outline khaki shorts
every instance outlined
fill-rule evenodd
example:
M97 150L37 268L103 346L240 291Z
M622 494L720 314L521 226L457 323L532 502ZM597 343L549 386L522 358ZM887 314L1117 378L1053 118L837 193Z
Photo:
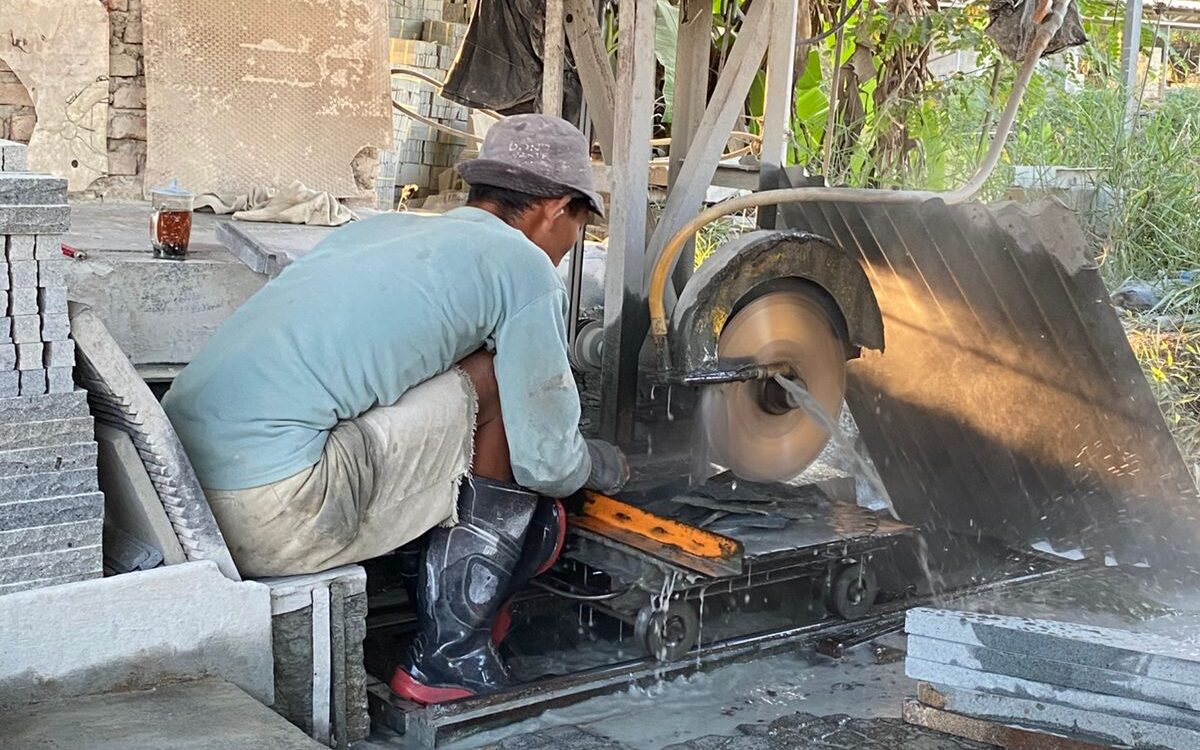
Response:
M330 432L319 463L293 476L265 486L235 491L205 491L214 514L240 572L249 578L310 573L383 555L418 537L435 526L455 524L458 486L470 470L477 403L469 377L455 368L409 390L395 405L375 407L355 419L340 422Z

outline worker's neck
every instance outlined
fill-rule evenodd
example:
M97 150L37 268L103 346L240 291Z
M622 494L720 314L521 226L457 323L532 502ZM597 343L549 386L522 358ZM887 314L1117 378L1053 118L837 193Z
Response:
M506 218L502 209L497 205L489 201L468 202L468 206L489 212L514 228L520 231L534 244L544 251L556 268L565 256L566 252L554 252L547 248L540 240L541 232L538 231L539 225L536 212L531 210L524 212L516 217Z

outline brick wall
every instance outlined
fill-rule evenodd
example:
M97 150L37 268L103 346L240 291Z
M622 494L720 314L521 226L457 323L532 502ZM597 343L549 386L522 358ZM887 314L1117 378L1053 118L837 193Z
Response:
M141 0L107 0L110 11L110 87L109 136L108 144L110 177L97 183L93 190L108 197L125 198L140 198L143 191L143 175L146 158L146 96L142 30Z

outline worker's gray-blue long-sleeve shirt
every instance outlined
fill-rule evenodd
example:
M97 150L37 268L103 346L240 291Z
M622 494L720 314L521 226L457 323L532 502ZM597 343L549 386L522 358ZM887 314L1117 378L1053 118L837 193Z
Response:
M495 344L495 368L515 479L521 485L550 496L566 496L583 486L591 465L578 425L580 404L567 358L565 330L566 292L549 258L518 231L484 210L462 207L439 217L389 213L338 229L309 254L293 263L236 311L174 382L163 403L204 487L220 491L258 487L296 474L318 462L329 431L339 421L357 417L377 404L393 404L410 388L445 371L489 340Z

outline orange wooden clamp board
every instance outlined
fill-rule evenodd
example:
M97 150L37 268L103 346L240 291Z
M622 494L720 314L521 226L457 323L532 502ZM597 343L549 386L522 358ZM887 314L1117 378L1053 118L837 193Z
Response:
M569 517L570 524L619 542L675 565L712 577L723 577L740 574L742 570L743 552L741 543L734 539L654 514L632 505L596 492L586 491L584 505L579 514Z

